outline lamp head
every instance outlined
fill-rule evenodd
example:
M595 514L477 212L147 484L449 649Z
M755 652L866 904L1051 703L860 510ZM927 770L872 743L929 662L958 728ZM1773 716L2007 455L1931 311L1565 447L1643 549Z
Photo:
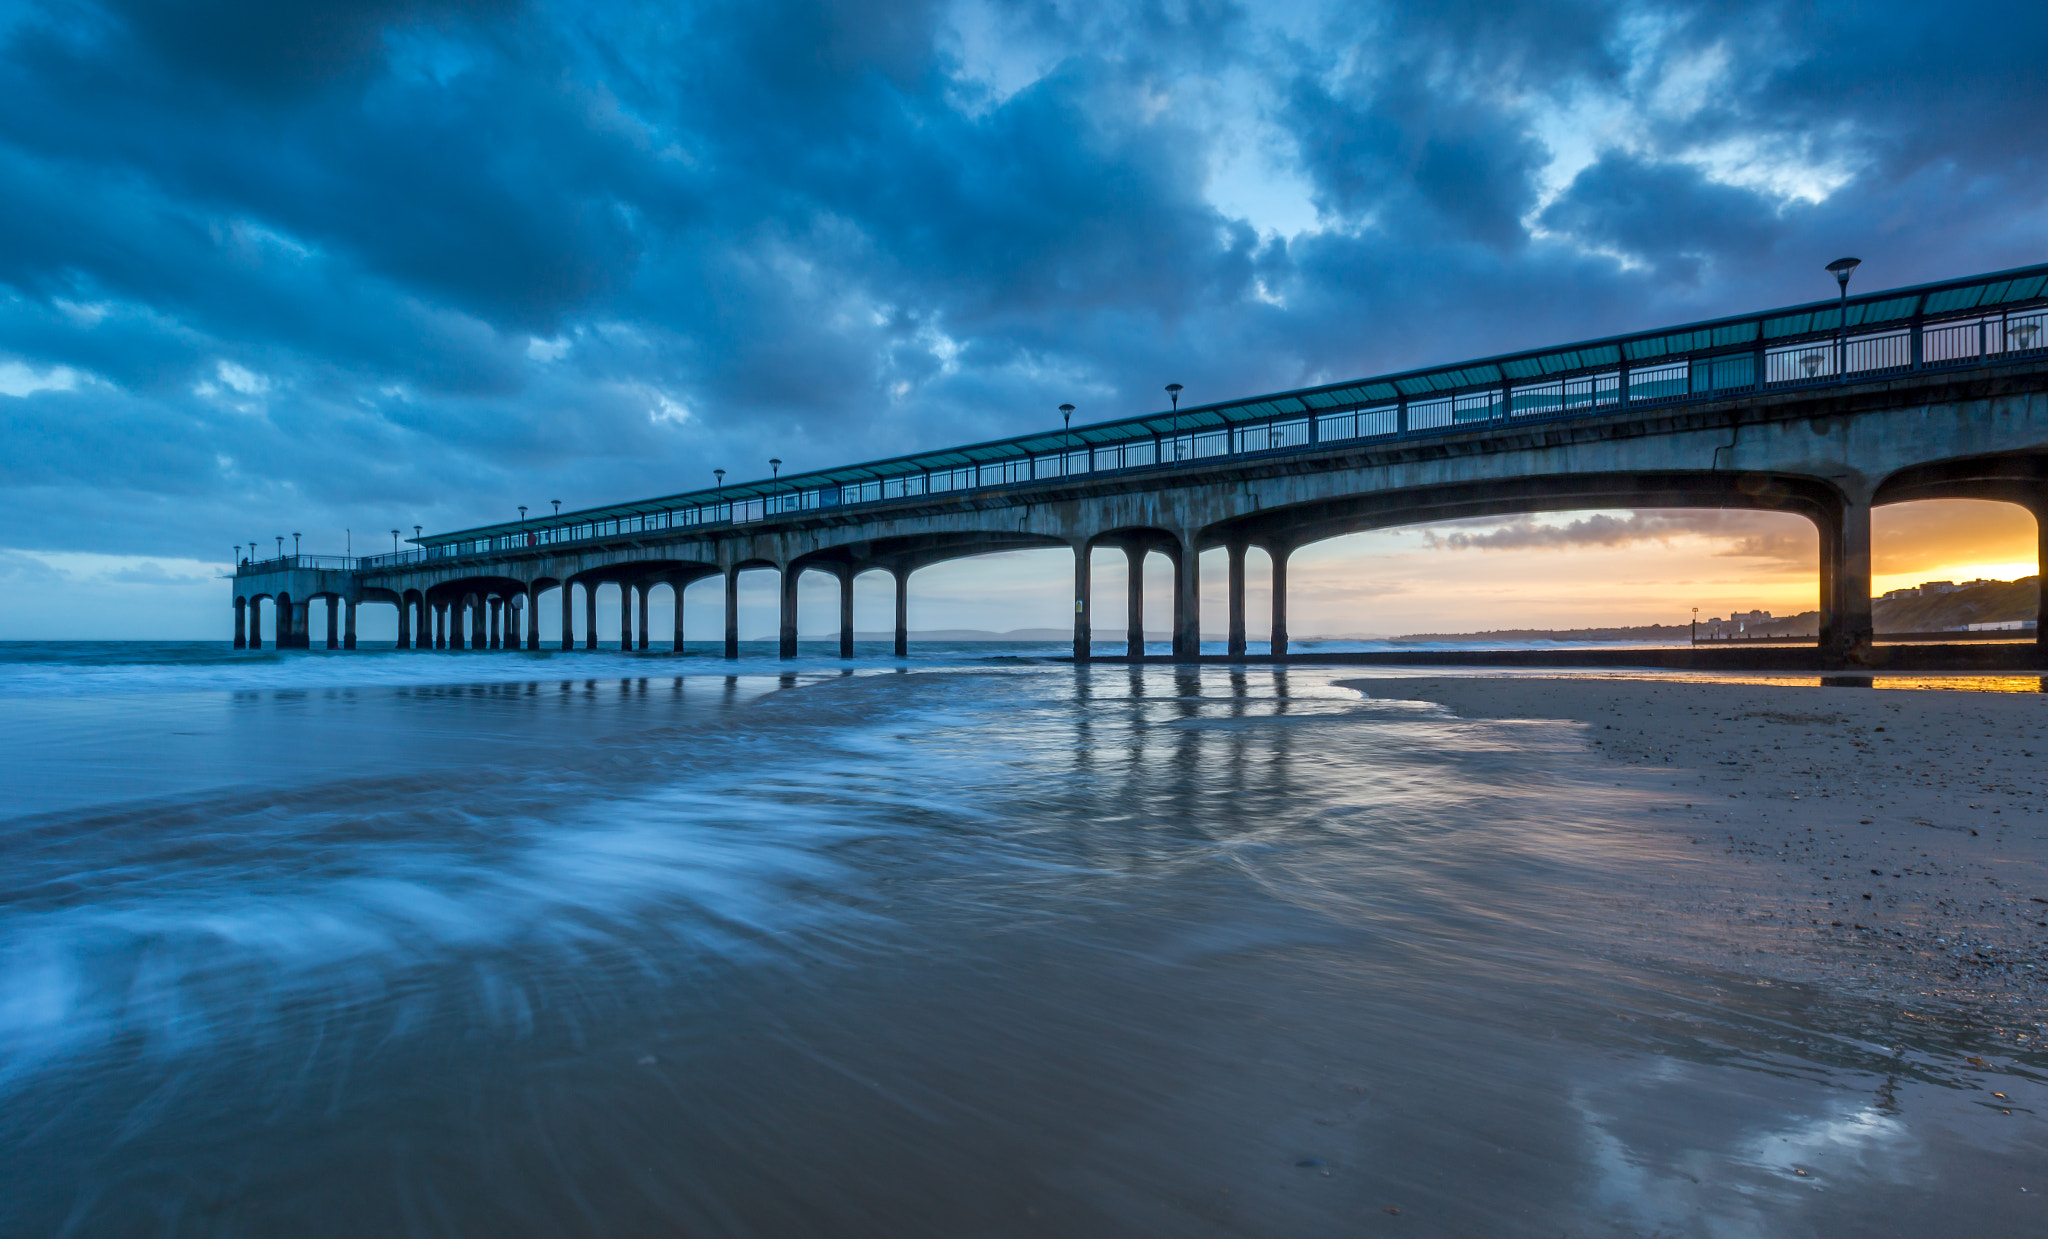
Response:
M772 472L779 477L779 467L783 462L777 458L771 458L770 463Z
M1860 265L1860 259L1853 257L1846 257L1833 261L1824 268L1837 279L1839 285L1845 289L1848 282L1855 269Z
M723 478L726 472L723 468L714 469L714 474L717 480L718 484L722 485Z
M1165 388L1176 408L1179 394L1184 390L1182 385L1178 383L1169 383Z

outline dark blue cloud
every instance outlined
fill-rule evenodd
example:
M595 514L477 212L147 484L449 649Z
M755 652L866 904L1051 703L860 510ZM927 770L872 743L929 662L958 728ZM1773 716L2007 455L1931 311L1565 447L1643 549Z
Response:
M2043 164L2025 119L2041 112L2043 18L2027 7L1549 4L1056 6L1033 0L640 4L44 0L0 26L0 361L25 395L0 394L0 478L28 504L11 537L23 547L177 554L275 530L471 524L558 497L577 505L698 485L718 466L749 476L772 454L805 468L1043 426L1063 400L1098 418L1152 408L1170 378L1211 399L1825 294L1819 263L1856 249L1872 283L1901 283L2041 257ZM1231 153L1250 150L1226 196L1217 188Z

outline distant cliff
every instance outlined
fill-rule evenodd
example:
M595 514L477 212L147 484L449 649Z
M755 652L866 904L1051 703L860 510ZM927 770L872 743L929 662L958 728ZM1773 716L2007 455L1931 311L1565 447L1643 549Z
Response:
M2036 619L2039 602L2037 576L2010 582L1993 582L1961 588L1949 594L1874 601L1872 609L1876 633L1931 632L1961 630L1972 624ZM1403 641L1600 641L1667 642L1688 640L1690 623L1567 629L1521 629L1466 633L1423 633L1394 638ZM1744 636L1818 636L1819 612L1809 611L1800 614L1747 622Z

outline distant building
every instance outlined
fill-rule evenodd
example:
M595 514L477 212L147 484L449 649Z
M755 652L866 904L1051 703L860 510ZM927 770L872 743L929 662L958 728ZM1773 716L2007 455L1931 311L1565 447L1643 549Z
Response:
M1944 580L1938 581L1923 582L1917 588L1917 596L1939 596L1957 592L1961 587L1952 581Z
M1968 623L1965 627L1969 631L2019 631L2036 630L2037 620L2010 620L2005 621Z

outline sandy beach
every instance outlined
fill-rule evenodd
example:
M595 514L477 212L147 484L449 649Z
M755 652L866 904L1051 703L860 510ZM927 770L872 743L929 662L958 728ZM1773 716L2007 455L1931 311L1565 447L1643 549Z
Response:
M1470 718L1567 720L1610 765L1617 784L1640 794L1641 883L1613 894L1618 910L1650 936L1646 953L1695 960L1785 982L1818 984L1920 1011L1970 1009L2023 1042L2039 1039L2048 1010L2048 855L2048 697L2043 694L1725 683L1612 676L1561 677L1364 678L1342 682L1373 697L1426 700Z

